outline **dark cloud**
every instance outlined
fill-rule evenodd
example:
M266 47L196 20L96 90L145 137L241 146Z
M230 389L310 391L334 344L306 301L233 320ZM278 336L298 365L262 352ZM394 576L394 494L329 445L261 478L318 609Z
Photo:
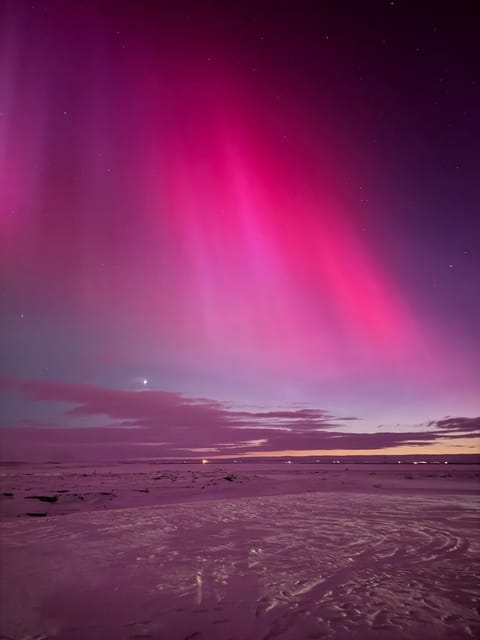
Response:
M475 433L480 434L480 417L475 417L471 418L467 417L452 417L448 416L448 417L435 421L428 422L429 425L446 432L451 433L463 433L466 435L471 435Z
M446 418L429 424L421 431L377 431L373 433L361 433L349 431L344 423L348 418L335 416L324 409L300 408L265 411L238 411L212 399L187 397L179 393L150 390L133 391L106 388L90 385L41 381L28 381L5 378L0 380L0 388L18 393L28 402L40 403L55 402L72 405L64 411L64 426L54 426L43 420L36 421L20 418L10 429L3 429L2 441L11 452L16 446L44 447L55 445L59 457L63 457L62 451L71 456L77 446L85 456L100 458L123 457L184 456L204 450L235 455L254 451L267 454L274 451L337 450L376 450L404 445L427 446L440 438L453 440L477 432L480 418ZM87 427L74 426L75 420L87 418L94 422Z

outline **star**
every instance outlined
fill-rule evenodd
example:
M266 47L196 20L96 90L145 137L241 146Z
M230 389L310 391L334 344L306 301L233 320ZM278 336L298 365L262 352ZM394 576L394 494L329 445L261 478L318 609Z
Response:
M143 385L147 385L148 383L148 379L143 379Z

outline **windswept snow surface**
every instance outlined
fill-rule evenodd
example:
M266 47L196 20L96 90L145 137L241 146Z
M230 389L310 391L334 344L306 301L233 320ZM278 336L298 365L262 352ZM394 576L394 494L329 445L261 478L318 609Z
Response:
M317 490L310 476L309 491L271 495L220 495L215 498L153 505L77 511L59 517L5 517L1 527L1 639L121 640L125 639L184 640L359 639L363 640L456 639L479 637L479 504L473 493L395 492L368 491L360 482L361 491ZM42 511L44 504L34 499L27 501L29 511Z

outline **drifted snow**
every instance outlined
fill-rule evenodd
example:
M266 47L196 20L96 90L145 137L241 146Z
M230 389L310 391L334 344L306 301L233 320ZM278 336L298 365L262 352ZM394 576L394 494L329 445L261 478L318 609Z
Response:
M455 639L479 637L478 597L480 536L478 503L473 495L359 491L316 491L311 475L309 491L275 495L228 496L169 504L79 511L56 517L5 519L1 527L2 638L28 639L103 640L143 638L174 640L300 640L309 638L374 640Z

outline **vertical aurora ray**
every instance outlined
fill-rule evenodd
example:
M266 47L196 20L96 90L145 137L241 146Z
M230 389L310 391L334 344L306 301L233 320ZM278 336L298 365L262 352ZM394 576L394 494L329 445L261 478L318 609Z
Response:
M178 304L177 314L170 315L173 334L184 319L193 321L188 330L199 353L214 354L228 364L237 363L268 368L301 368L320 378L351 369L361 371L374 367L412 370L426 354L427 346L421 323L407 307L384 267L376 263L352 222L356 211L347 211L334 195L335 180L315 165L299 143L290 140L288 154L282 148L280 136L268 130L265 106L258 103L243 111L215 77L203 78L200 95L196 94L193 114L182 101L182 87L173 103L184 107L166 115L159 104L157 117L164 125L156 134L144 162L144 192L150 204L152 233L157 235L158 248L167 246ZM336 139L312 139L311 144L327 149ZM296 118L287 108L283 121ZM428 363L425 370L430 374L434 363ZM247 86L241 95L250 94Z
M461 406L463 394L471 398L479 376L471 343L423 297L387 252L395 243L381 224L373 235L362 233L363 220L394 219L389 207L374 200L368 213L345 195L344 183L364 167L371 167L378 185L394 181L393 175L383 175L371 149L363 151L350 133L348 116L336 115L338 92L322 88L312 99L300 82L290 87L285 80L279 96L273 88L282 72L270 61L261 80L250 69L237 64L238 51L197 33L180 44L165 26L163 39L152 36L139 16L130 24L124 15L108 30L104 13L92 6L72 16L66 8L50 15L17 10L14 3L1 27L0 50L0 181L1 257L11 312L7 320L22 354L13 358L35 378L44 368L75 379L121 382L134 376L158 378L158 385L218 397L235 396L237 385L265 392L266 402L292 388L291 399L308 402L346 396L354 414L356 400L375 407L383 393L390 406L402 406L404 393L425 394L431 403L448 388ZM340 144L352 159L349 166L342 164L337 149ZM27 322L15 324L21 310ZM407 247L407 232L398 239ZM412 262L424 259L412 251Z

